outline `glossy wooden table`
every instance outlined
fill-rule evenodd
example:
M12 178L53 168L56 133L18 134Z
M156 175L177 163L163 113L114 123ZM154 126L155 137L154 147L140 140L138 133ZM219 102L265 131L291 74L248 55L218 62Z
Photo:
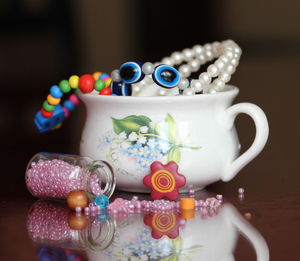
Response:
M237 242L229 242L224 238L224 244L232 244L235 260L264 260L270 253L270 260L295 260L299 257L300 227L300 195L294 191L287 191L283 185L280 190L275 191L271 189L265 190L255 184L238 184L239 180L227 183L217 183L209 187L206 192L196 192L196 198L202 198L219 193L223 194L225 199L224 208L228 206L235 212L242 227L246 224L248 238L242 233L238 232L238 238ZM0 261L13 260L57 260L58 257L52 259L38 258L37 253L41 251L41 247L47 247L47 240L41 243L41 240L36 239L34 243L28 232L30 214L29 209L33 207L38 200L27 194L21 198L7 199L1 199L0 226L1 231L0 244ZM201 219L198 213L196 213L194 220L190 219L186 221L185 227L179 229L179 235L184 235L184 230L192 227L195 232L195 239L197 233L205 233L205 221ZM65 251L66 246L61 245L63 250L55 249L56 251L69 254L70 261L72 256L79 255L76 260L88 260L85 252L89 252L88 248L82 249L79 252ZM253 233L260 238L256 243L255 247L260 249L263 259L257 259L253 244ZM219 244L220 238L229 236L220 234L216 239L215 249L208 249L214 253L218 253L222 248ZM239 185L245 188L245 196L243 200L240 199L237 192ZM125 198L131 198L134 194L116 192L114 197L121 196ZM127 224L124 219L120 220L114 221L117 227L121 222L123 227ZM95 260L130 260L129 259L102 259L99 257ZM143 256L133 260L149 260ZM234 260L230 257L224 257L224 259L216 259L219 260ZM191 260L178 255L179 260ZM201 231L197 231L195 224L199 224ZM149 196L141 194L139 198L146 198ZM209 217L210 220L218 219L218 215L215 217ZM177 260L173 255L172 259L160 259L163 260ZM229 220L234 220L235 216L229 216ZM148 226L144 225L144 228L151 230ZM54 246L59 247L59 242ZM139 220L131 217L131 220ZM48 248L43 248L44 253L47 249ZM133 222L128 222L131 226ZM241 228L238 224L236 228ZM183 236L182 241L186 240ZM252 233L252 237L248 235Z

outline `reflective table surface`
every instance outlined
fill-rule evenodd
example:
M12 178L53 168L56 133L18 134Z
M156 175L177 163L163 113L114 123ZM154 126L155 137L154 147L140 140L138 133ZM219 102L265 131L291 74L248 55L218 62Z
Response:
M233 260L293 260L298 254L300 219L300 197L298 193L267 193L254 186L245 187L245 195L243 199L238 196L238 187L233 183L218 183L203 191L198 191L195 195L195 199L205 199L218 193L223 194L224 198L221 208L204 213L198 208L194 213L187 215L177 212L150 213L146 212L112 215L102 212L95 216L77 216L74 212L70 211L64 202L41 200L29 197L1 201L0 224L1 228L0 251L2 260L39 260L44 261L61 260L72 261L87 260L91 261L110 260ZM130 200L134 194L120 192L116 192L113 197L122 197ZM139 199L151 199L145 194L138 194ZM187 196L182 193L181 197Z

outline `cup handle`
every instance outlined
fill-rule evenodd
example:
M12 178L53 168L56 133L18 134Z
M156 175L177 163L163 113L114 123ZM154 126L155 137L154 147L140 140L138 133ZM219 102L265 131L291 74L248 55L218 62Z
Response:
M246 151L227 166L223 175L222 180L227 181L231 180L240 170L260 153L264 147L267 141L269 133L269 128L267 119L265 114L261 108L254 104L250 103L240 103L232 106L228 108L225 112L225 127L229 130L233 128L235 119L238 114L243 113L248 114L253 120L255 124L256 129L256 133L255 138L251 146Z
M233 206L228 204L224 204L222 208L222 211L226 211L227 212L228 222L229 222L233 223L236 227L249 241L252 245L255 251L256 255L257 261L269 261L270 255L268 246L265 240L262 235L241 216L241 215Z

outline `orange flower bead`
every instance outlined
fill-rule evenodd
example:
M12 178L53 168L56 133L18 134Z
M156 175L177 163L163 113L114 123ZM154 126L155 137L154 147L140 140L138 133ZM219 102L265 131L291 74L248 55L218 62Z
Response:
M70 192L68 196L67 197L67 203L70 208L74 210L78 206L82 208L84 208L87 206L88 202L88 200L86 192L81 190L76 190L71 192Z

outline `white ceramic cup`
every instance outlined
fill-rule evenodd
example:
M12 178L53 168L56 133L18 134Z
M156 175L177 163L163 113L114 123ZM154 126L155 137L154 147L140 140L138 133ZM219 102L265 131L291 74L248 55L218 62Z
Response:
M107 160L115 169L118 189L133 192L151 192L142 182L145 175L150 173L149 167L152 162L158 160L164 164L170 161L178 162L180 174L185 175L187 184L180 192L187 191L189 185L193 185L199 189L219 180L229 181L247 164L259 154L266 144L269 131L268 123L264 112L256 105L249 103L231 104L240 90L236 87L227 85L224 91L213 94L205 94L190 96L182 96L142 97L106 96L93 94L80 94L79 96L87 108L87 116L80 145L80 154L98 160ZM240 145L234 124L235 117L241 113L247 114L253 119L256 129L255 139L249 149L239 156Z

